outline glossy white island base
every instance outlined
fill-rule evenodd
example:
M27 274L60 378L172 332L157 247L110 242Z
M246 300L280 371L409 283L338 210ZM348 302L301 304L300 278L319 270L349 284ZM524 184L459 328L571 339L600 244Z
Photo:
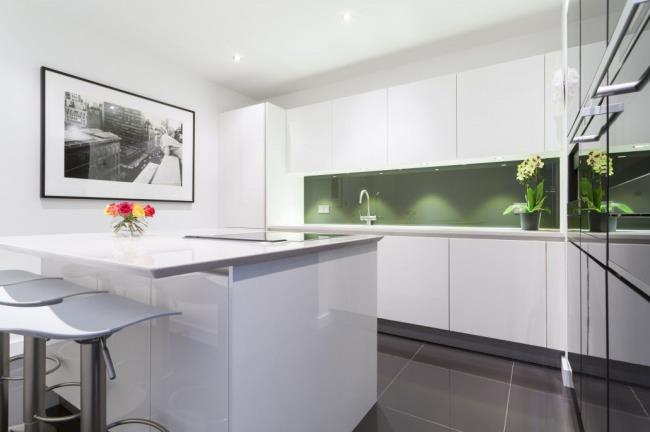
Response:
M148 235L141 239L126 239L103 235L18 237L0 238L0 246L13 251L42 257L42 273L181 312L180 316L132 327L108 339L117 370L117 380L109 382L108 421L129 417L152 418L176 432L351 432L376 401L376 376L377 236L354 236L300 243L267 244L206 240L185 240L179 235ZM51 341L47 351L60 357L64 366L48 378L48 384L79 380L79 347L76 343ZM78 406L78 389L67 389L60 394Z

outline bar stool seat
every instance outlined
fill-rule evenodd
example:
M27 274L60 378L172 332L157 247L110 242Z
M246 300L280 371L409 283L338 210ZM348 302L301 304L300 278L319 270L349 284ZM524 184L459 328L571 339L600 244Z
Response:
M60 303L65 299L75 296L87 294L94 294L104 292L83 287L58 278L53 278L49 279L44 279L28 280L23 282L10 284L0 285L0 305L16 307L28 307L45 306Z
M62 278L48 277L44 276L34 273L22 270L15 270L11 269L9 270L0 270L0 286L12 285L35 280L50 279L60 279Z
M43 307L27 308L17 308L5 306L0 306L0 331L23 335L51 339L84 341L109 336L124 328L146 321L166 316L178 315L179 313L151 306L112 294L98 294L79 297L60 303Z
M148 419L125 419L106 425L106 374L113 380L116 375L106 341L108 337L125 328L139 323L168 316L178 315L181 313L155 307L112 294L98 294L90 296L77 296L64 302L41 307L21 308L0 305L0 332L9 332L30 337L64 340L73 340L81 344L81 432L104 432L118 426L133 424L144 424L164 432L168 431L161 425ZM36 413L32 418L46 423L53 420Z
M46 338L38 338L27 335L23 343L25 354L9 357L9 331L0 331L0 432L6 432L8 427L8 381L24 381L23 404L28 407L35 406L37 411L42 404L45 388L45 376L59 369L61 362L57 357L47 355L45 346ZM31 308L60 303L70 297L101 292L74 284L57 277L49 277L22 270L1 270L0 275L0 307L6 307L13 310L27 310ZM10 363L24 358L25 375L20 377L9 375ZM45 371L45 363L46 359L53 362L53 366ZM56 387L79 385L79 383L60 383ZM33 416L24 416L24 420L27 424Z

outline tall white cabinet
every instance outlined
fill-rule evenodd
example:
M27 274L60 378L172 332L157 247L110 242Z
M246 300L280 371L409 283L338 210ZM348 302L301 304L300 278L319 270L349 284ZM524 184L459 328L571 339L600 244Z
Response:
M412 166L447 160L456 159L456 75L448 75L431 79L388 88L388 147L387 152L388 164L397 166L404 165Z
M218 156L217 167L219 179L216 192L218 196L218 224L222 227L247 228L265 228L267 223L280 224L302 223L302 178L288 175L286 156L286 115L283 109L268 103L262 103L220 114L218 121ZM275 203L267 208L267 199Z
M522 155L544 151L545 67L544 56L541 55L458 73L458 158L475 158L493 156Z

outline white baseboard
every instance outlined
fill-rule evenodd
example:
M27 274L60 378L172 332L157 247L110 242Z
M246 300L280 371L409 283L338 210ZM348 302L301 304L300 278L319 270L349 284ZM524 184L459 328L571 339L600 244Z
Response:
M574 388L574 385L572 377L572 371L570 363L566 356L562 356L561 362L562 370L561 368L563 384L565 387Z

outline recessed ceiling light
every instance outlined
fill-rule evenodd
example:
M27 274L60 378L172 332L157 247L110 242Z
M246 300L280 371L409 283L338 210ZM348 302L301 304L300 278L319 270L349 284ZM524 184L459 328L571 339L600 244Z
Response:
M344 12L342 16L343 21L347 23L351 22L352 18L352 14L349 12Z
M237 63L241 62L242 58L241 54L240 54L237 53L232 56L232 60Z

